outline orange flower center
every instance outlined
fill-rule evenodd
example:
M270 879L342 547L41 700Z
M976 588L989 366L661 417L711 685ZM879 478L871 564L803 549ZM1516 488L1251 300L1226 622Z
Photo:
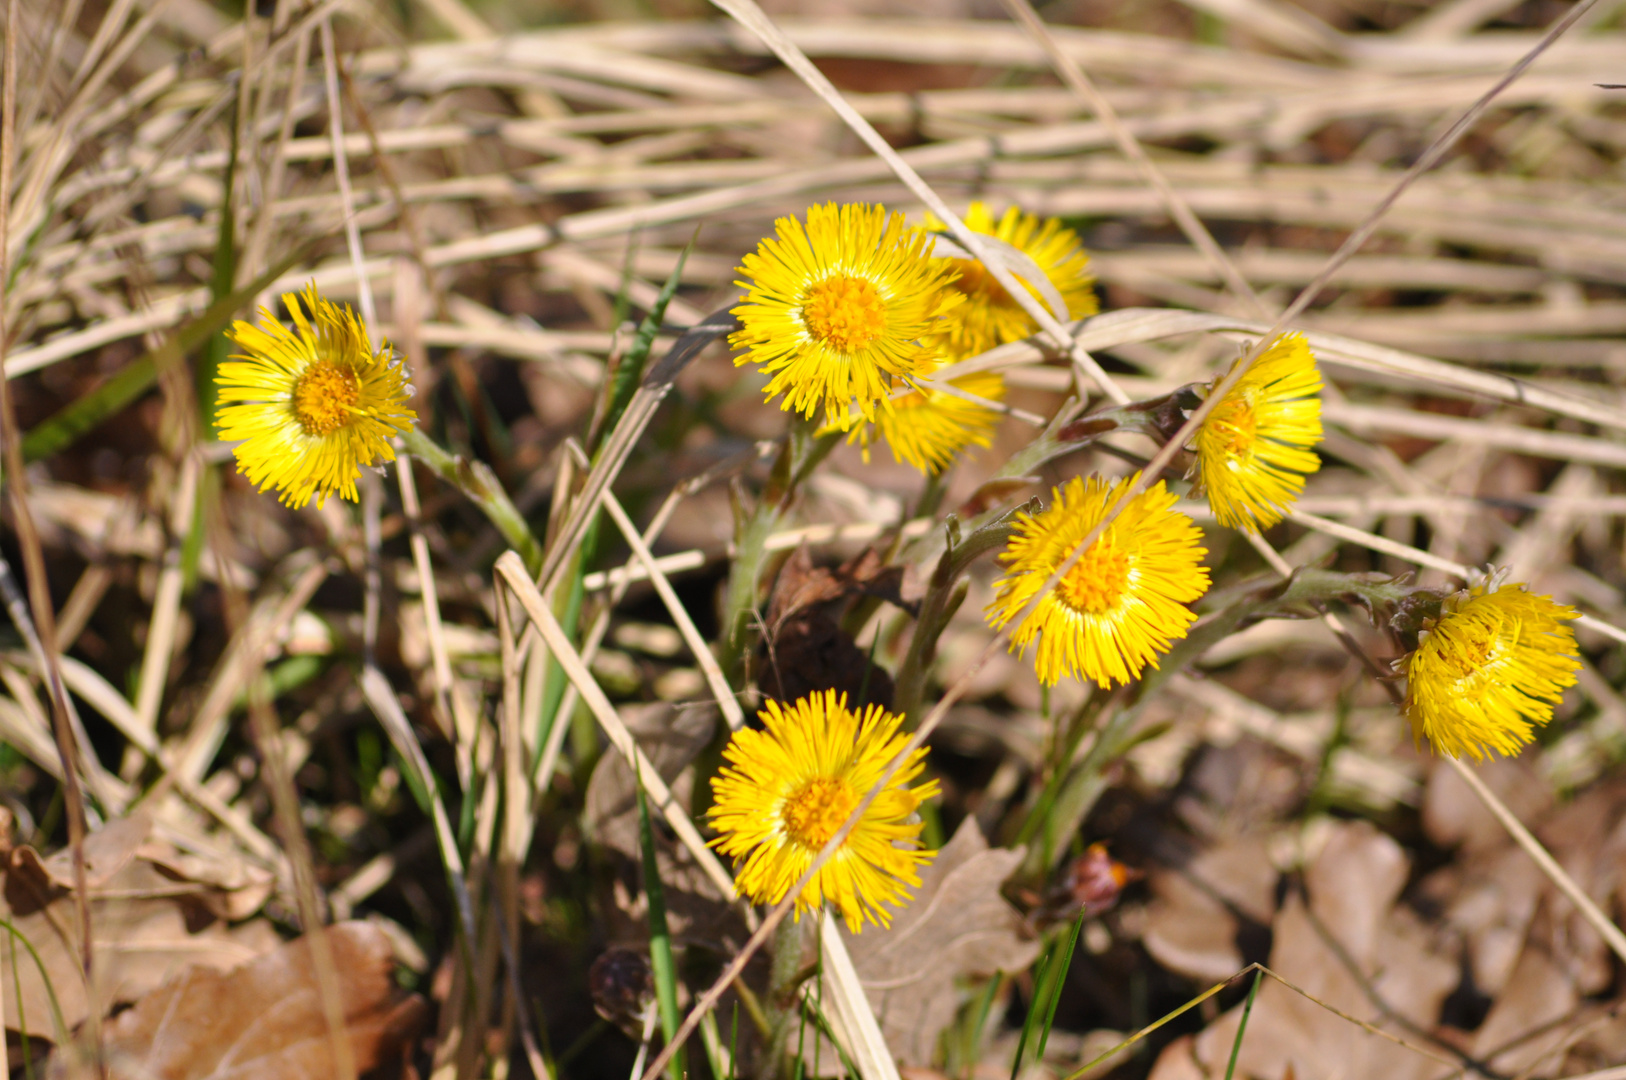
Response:
M809 332L821 343L841 352L853 352L864 347L884 332L886 323L886 305L873 283L863 279L840 276L827 279L811 287L801 310L802 319Z
M327 360L321 360L310 366L298 379L293 392L295 413L306 433L315 436L326 436L350 423L360 396L359 380L353 371Z
M1462 680L1481 673L1496 657L1499 652L1498 628L1483 622L1465 620L1460 632L1449 639L1441 639L1436 650L1440 663L1453 680Z
M1258 420L1252 404L1244 395L1221 403L1215 410L1210 421L1224 451L1231 456L1246 456L1251 453L1257 438Z
M979 302L992 306L1019 307L1016 303L979 260L955 260L955 267L959 274L958 280L954 282L954 287L963 293L974 302Z
M841 826L858 802L858 798L845 782L835 778L821 777L810 781L785 802L781 815L785 830L792 840L803 847L816 851L822 848Z
M1129 556L1103 538L1093 543L1057 585L1057 592L1063 602L1076 611L1094 615L1106 614L1117 606L1128 587L1131 566Z

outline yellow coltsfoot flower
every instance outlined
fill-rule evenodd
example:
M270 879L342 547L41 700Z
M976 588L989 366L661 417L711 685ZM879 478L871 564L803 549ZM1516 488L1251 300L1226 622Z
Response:
M1267 348L1205 420L1194 439L1198 480L1219 523L1251 532L1276 524L1303 490L1305 475L1317 471L1321 462L1312 449L1322 438L1320 390L1323 384L1307 342L1301 334L1283 334Z
M874 424L856 423L847 441L861 443L867 461L869 445L878 437L885 440L897 461L909 464L923 473L939 473L949 466L957 455L970 446L988 447L1000 416L996 410L940 389L925 387L892 399L891 408L878 414ZM951 381L953 386L975 397L994 402L1002 401L1005 393L1004 377L997 372L974 372Z
M742 260L740 286L748 290L747 302L732 310L743 326L729 339L734 348L749 350L735 360L736 366L757 362L770 377L766 397L785 396L781 407L811 417L822 405L828 422L846 431L854 411L868 422L890 406L887 400L895 382L921 372L938 354L926 341L946 312L962 301L960 294L946 287L955 274L951 266L929 257L926 236L906 227L901 212L888 216L882 206L828 204L808 208L806 225L794 217L778 218L775 234Z
M736 861L736 890L758 904L780 902L877 781L908 740L897 731L903 719L872 704L857 714L848 709L846 695L831 690L808 695L787 708L771 700L759 715L766 729L736 731L724 752L727 764L712 781L715 802L707 817L720 834L711 844ZM920 885L918 870L936 854L919 846L923 824L915 813L921 802L940 791L935 779L913 788L907 785L923 771L925 750L917 748L861 816L832 858L817 872L796 900L796 917L829 901L842 915L850 931L859 932L866 920L885 927L891 919L883 904L900 905L907 900L906 887Z
M1049 686L1076 672L1106 688L1114 681L1127 684L1185 634L1196 617L1186 605L1204 595L1209 584L1201 531L1188 517L1171 509L1177 499L1160 481L1132 499L1010 636L1012 648L1023 650L1037 638L1035 665L1039 680ZM1136 476L1113 482L1096 475L1086 481L1076 478L1055 491L1052 507L1036 515L1018 513L1016 532L1000 557L1007 570L986 613L996 630L1015 618L1113 506L1123 499Z
M1095 314L1098 310L1088 256L1077 234L1057 218L1043 219L1010 206L996 222L985 203L973 201L962 220L974 232L995 237L1028 254L1057 290L1074 320ZM1038 329L1033 319L977 260L950 260L960 276L954 287L966 296L966 303L954 311L944 324L945 351L957 360L1030 336ZM939 232L944 225L928 215L925 228ZM1037 298L1038 292L1027 286Z
M1575 634L1564 622L1577 617L1576 609L1528 591L1524 584L1503 584L1499 575L1443 599L1438 618L1424 621L1417 649L1395 664L1407 677L1407 693L1403 708L1419 744L1424 738L1442 755L1482 760L1489 750L1511 757L1533 739L1533 727L1548 723L1564 689L1575 684L1579 661Z
M336 493L356 502L360 468L395 459L389 439L412 426L416 414L404 405L411 391L403 366L386 343L376 352L371 348L366 327L347 305L342 307L320 297L313 283L302 295L288 293L282 297L296 327L292 331L278 323L269 310L261 309L262 326L236 321L227 336L245 352L219 367L217 421L223 441L241 441L234 451L241 472L260 489L276 488L282 503L297 508Z

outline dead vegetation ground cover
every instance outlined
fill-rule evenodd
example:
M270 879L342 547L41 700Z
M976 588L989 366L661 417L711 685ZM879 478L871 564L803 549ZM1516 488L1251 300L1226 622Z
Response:
M745 27L702 5L279 2L248 12L197 0L9 4L5 363L14 424L5 553L10 621L0 639L0 978L10 1074L154 1076L473 1075L625 1076L657 1027L649 1001L650 865L659 877L686 1010L756 925L684 830L716 767L719 742L760 700L826 687L932 703L985 649L994 566L977 564L924 686L894 686L944 534L943 517L1015 505L1076 474L1124 475L1156 446L1126 434L1011 472L1071 393L1102 393L1041 342L1000 349L1012 414L941 481L843 444L770 516L788 422L718 344L689 359L612 470L587 467L576 446L616 445L603 387L675 272L653 358L738 295L736 266L781 217L823 201L877 201L921 217L918 196ZM804 1029L803 1068L883 1077L893 1056L915 1075L1067 1075L1254 961L1273 970L1253 1001L1235 1075L1281 1077L1626 1076L1620 960L1454 771L1418 748L1389 698L1320 619L1264 618L1213 643L1133 706L1071 680L1043 692L1028 660L998 652L976 671L928 743L943 796L924 813L937 860L892 929L843 938L845 962L809 938L840 1047ZM1299 318L1326 376L1322 463L1288 521L1264 534L1286 564L1448 581L1490 563L1583 612L1579 682L1526 754L1478 772L1606 914L1626 911L1626 700L1622 371L1626 371L1626 56L1620 3L1597 0L1396 205ZM1044 5L1053 43L1090 76L1247 285L1195 248L1113 131L1002 4L764 3L774 22L953 209L977 199L1064 219L1089 248L1101 308L1075 338L1135 400L1210 378L1272 322L1433 141L1571 7L1551 0L1200 0ZM206 425L225 319L307 283L358 307L410 364L421 427L461 460L386 476L371 514L341 500L295 512L244 485ZM1245 979L1097 1065L1092 1076L1224 1077L1249 989ZM559 601L590 686L550 668L522 587L493 567L511 542L466 494L500 490L579 588ZM688 1044L690 1075L766 1075L762 956ZM1267 558L1193 502L1216 583L1269 579ZM1080 926L1042 1053L1023 1037L1043 971ZM1397 651L1355 608L1337 607L1364 652L1385 662ZM572 532L594 478L611 491L596 526ZM629 749L636 743L655 825L641 829ZM886 1052L867 1058L854 1042L873 1027Z

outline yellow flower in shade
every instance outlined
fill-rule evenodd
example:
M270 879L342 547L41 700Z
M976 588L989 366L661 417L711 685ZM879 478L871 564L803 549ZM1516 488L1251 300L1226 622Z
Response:
M786 708L772 700L759 715L766 729L736 731L724 752L726 764L712 783L715 801L708 818L721 835L711 843L736 861L736 889L754 902L772 904L783 899L908 741L898 730L903 719L872 704L856 715L847 709L845 693L817 692ZM920 885L918 872L936 853L920 849L919 803L939 793L937 780L908 788L924 768L925 749L916 749L854 825L841 847L808 883L796 901L796 915L831 902L855 934L868 921L886 927L891 915L881 904L900 905L907 900L906 886Z
M1252 532L1276 524L1304 489L1304 476L1319 469L1319 457L1310 449L1322 440L1321 403L1318 394L1323 384L1307 342L1301 334L1284 334L1269 346L1207 417L1195 436L1196 471L1217 520L1224 525Z
M1160 481L1132 499L1011 635L1012 648L1024 650L1037 637L1036 672L1042 684L1051 685L1076 672L1106 688L1114 681L1127 683L1183 636L1196 617L1186 605L1204 595L1209 584L1200 529L1187 517L1171 509L1177 499ZM997 596L986 612L995 629L1004 627L1037 595L1051 576L1130 488L1135 476L1114 482L1095 475L1086 481L1075 477L1064 487L1055 489L1052 507L1036 515L1018 513L1015 533L1001 557L1007 575L996 583Z
M963 220L973 232L994 236L1029 255L1061 295L1074 319L1095 314L1098 310L1088 256L1076 233L1056 218L1043 219L1010 206L996 223L984 202L971 203ZM945 349L953 358L962 359L1001 345L1028 337L1038 329L1033 319L977 260L950 260L960 275L955 286L968 300L945 321ZM925 228L941 232L943 224L928 215Z
M1533 726L1547 724L1564 689L1575 684L1579 664L1575 636L1565 622L1578 616L1573 608L1527 591L1523 584L1502 584L1494 578L1444 599L1438 620L1425 621L1417 649L1396 664L1407 676L1407 694L1403 708L1419 744L1424 738L1442 755L1482 760L1488 750L1511 756L1532 740Z
M240 471L260 489L277 488L282 503L297 508L335 493L355 502L360 468L396 458L389 439L412 426L416 413L404 406L410 390L403 367L387 344L374 353L365 326L350 308L320 298L313 283L303 295L288 293L282 297L296 327L292 331L279 324L269 310L261 309L262 326L236 321L227 336L245 351L219 367L217 423L223 440L242 442L234 449Z
M747 302L731 310L743 326L729 339L735 348L748 350L735 364L758 363L770 377L765 396L785 395L781 407L810 417L822 405L828 421L846 430L853 410L869 421L886 408L893 383L922 371L937 355L925 342L945 312L962 301L960 294L946 287L953 277L952 267L927 255L928 237L905 226L902 213L887 214L882 206L828 204L808 208L806 225L794 217L778 218L775 237L763 240L755 253L744 256L739 285L748 290Z
M945 469L961 451L971 446L988 447L1001 414L983 405L939 389L923 388L892 399L892 409L880 412L873 424L856 423L847 441L862 443L867 461L869 446L877 436L885 440L897 461L904 462L925 473L938 473ZM952 380L952 385L976 397L995 402L1002 400L1006 389L1003 377L999 372L977 372Z

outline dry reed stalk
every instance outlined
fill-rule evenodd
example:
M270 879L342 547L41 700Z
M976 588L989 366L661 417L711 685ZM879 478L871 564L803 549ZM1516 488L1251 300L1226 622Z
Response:
M496 568L526 612L553 656L575 687L612 744L641 779L650 803L661 812L705 875L727 896L734 895L733 879L698 832L688 815L638 745L559 625L543 595L516 554L511 551L499 557Z

